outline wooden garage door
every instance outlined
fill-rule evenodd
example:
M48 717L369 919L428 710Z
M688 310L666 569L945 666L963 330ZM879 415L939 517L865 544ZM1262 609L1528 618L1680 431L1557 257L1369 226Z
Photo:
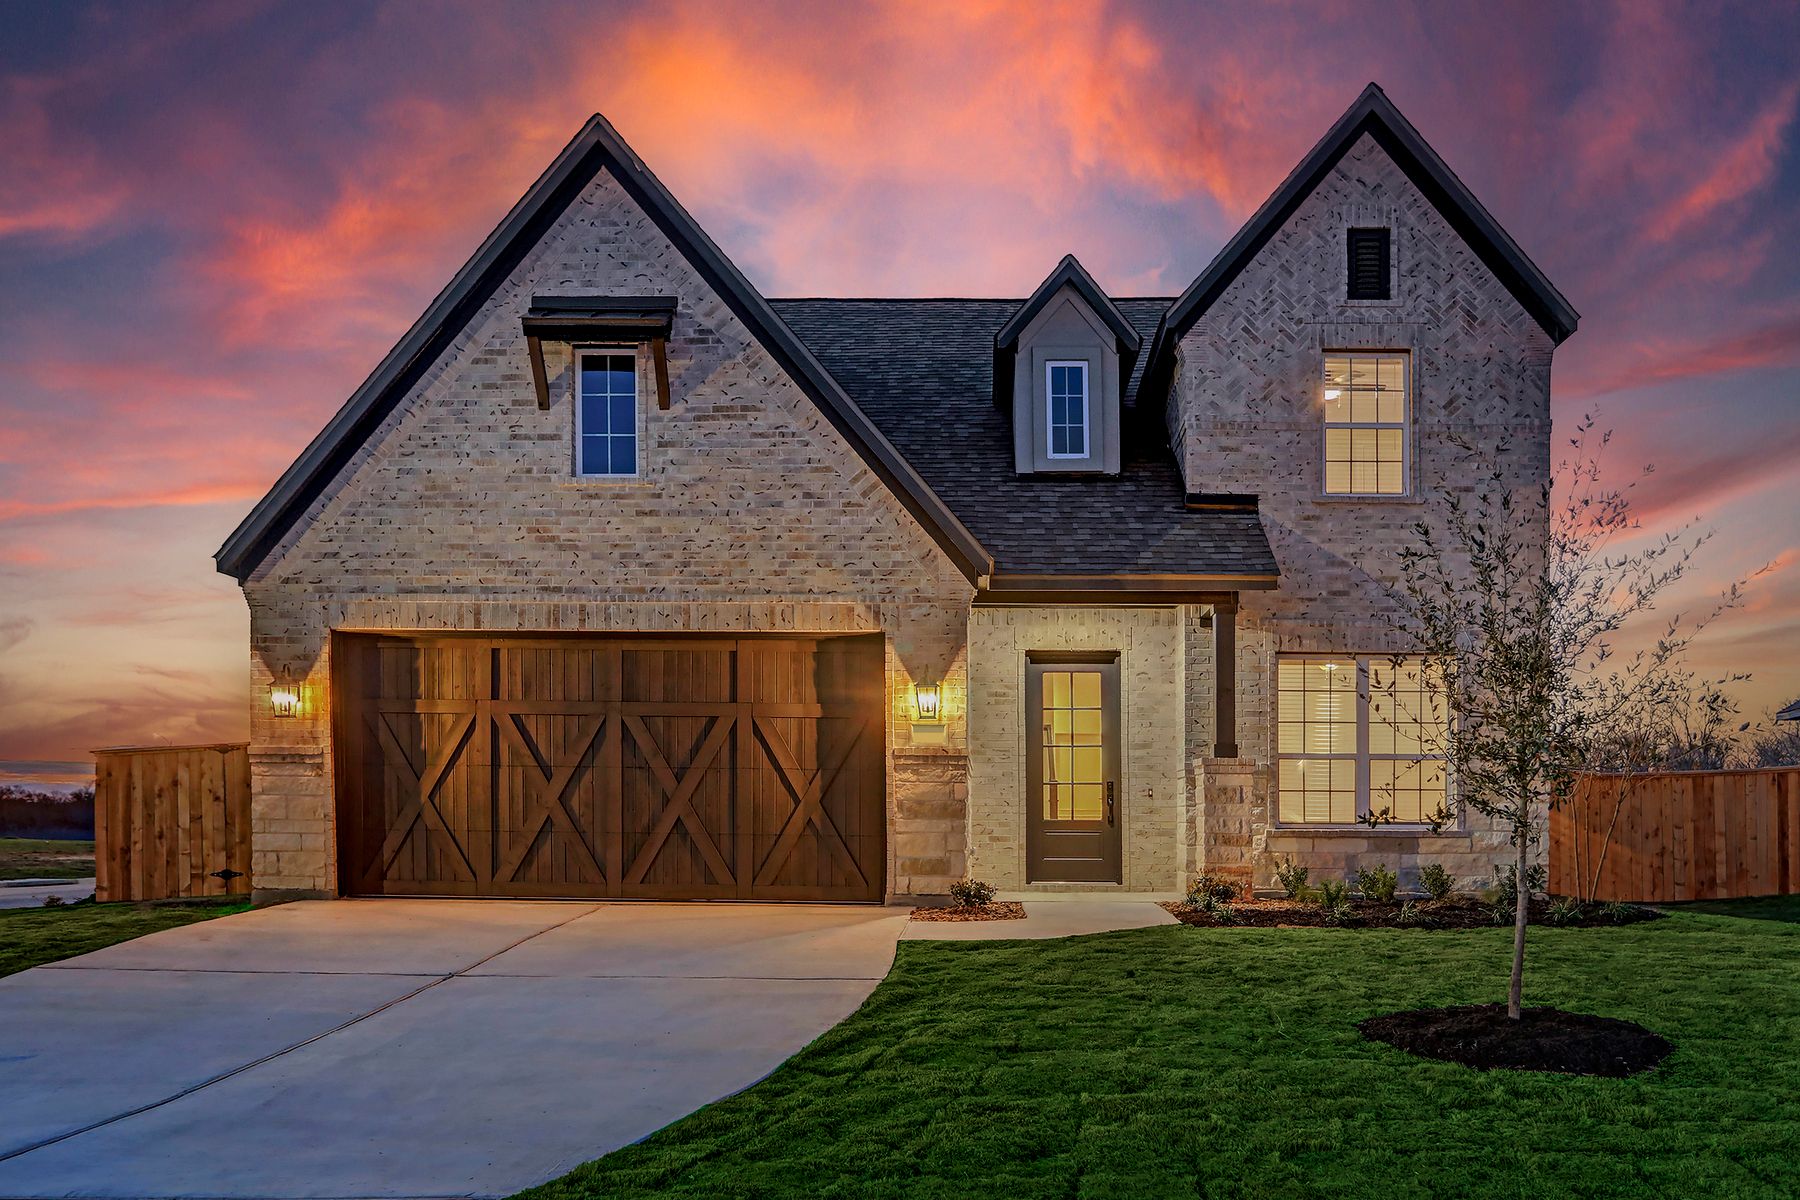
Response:
M878 901L884 896L884 655L879 637L799 639L431 638L337 635L333 645L340 879L346 893L375 895L542 896Z

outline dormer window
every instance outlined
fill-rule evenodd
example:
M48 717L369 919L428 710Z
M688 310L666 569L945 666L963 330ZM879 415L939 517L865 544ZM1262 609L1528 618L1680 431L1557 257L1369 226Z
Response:
M1090 441L1090 411L1088 362L1084 360L1052 360L1046 364L1046 393L1048 401L1047 452L1051 459L1083 459L1088 457Z
M1033 294L995 333L995 399L1011 413L1015 469L1021 474L1117 474L1121 462L1122 386L1143 343L1140 334L1072 256L1066 256Z

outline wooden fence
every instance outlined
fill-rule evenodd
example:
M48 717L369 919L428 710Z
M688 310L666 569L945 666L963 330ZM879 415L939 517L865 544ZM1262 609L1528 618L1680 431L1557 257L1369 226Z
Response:
M242 895L250 893L250 777L246 744L174 747L128 747L96 751L96 898L100 901L144 900L221 895Z
M1551 814L1549 825L1549 890L1555 893L1606 900L1671 901L1784 894L1800 890L1800 767L1756 770L1664 773L1627 780L1611 775L1583 776L1569 802Z

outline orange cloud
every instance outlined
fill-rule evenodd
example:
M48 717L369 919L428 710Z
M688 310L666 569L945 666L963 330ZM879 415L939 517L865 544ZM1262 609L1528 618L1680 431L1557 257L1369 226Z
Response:
M87 496L48 502L0 500L0 523L28 517L42 517L92 511L176 506L183 507L225 503L249 503L261 497L267 485L263 480L244 480L239 482L189 485L158 491L100 496Z

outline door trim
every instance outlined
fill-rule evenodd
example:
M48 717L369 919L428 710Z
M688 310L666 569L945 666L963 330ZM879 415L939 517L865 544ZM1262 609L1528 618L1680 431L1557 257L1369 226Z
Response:
M1021 717L1025 726L1025 880L1028 885L1079 883L1122 885L1125 812L1121 754L1122 699L1119 651L1033 652L1027 652ZM1094 669L1101 679L1101 735L1103 776L1111 791L1108 818L1093 822L1059 822L1060 829L1046 830L1043 815L1043 762L1042 675L1059 667ZM1089 864L1070 871L1053 872L1043 865L1050 856L1048 842L1064 833L1102 835L1089 840L1097 851Z

